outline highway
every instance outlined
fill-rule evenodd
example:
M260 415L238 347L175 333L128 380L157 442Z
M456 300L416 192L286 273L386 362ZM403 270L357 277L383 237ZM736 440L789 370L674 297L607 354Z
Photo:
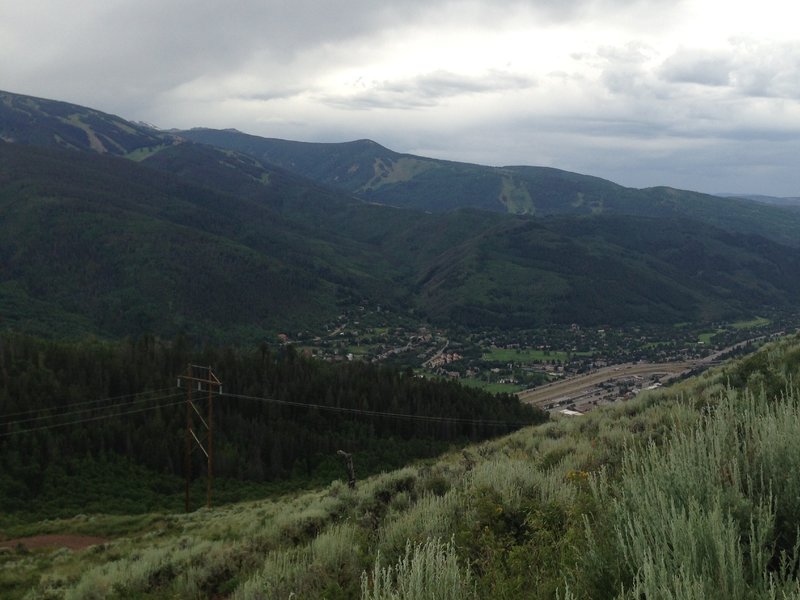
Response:
M658 379L663 383L688 371L707 368L717 363L721 356L748 344L785 334L780 332L769 336L760 336L743 341L718 351L704 358L690 361L659 363L627 363L605 367L589 373L550 383L543 386L521 391L517 394L521 401L540 407L556 404L561 406L574 403L584 410L591 409L594 405L593 401L603 394L599 388L602 384L614 382L621 379L636 376L646 380Z
M687 361L685 362L657 363L628 363L606 367L588 373L519 392L518 396L521 401L538 406L542 406L566 400L571 400L588 395L593 390L602 384L628 377L638 376L648 380L656 376L661 379L674 377L703 364L703 361Z

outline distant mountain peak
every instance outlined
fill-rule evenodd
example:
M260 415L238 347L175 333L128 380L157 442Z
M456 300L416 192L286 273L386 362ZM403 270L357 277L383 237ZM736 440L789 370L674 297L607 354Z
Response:
M0 91L0 137L19 143L124 156L141 154L148 148L154 149L173 142L152 126L128 121L117 116L74 104Z

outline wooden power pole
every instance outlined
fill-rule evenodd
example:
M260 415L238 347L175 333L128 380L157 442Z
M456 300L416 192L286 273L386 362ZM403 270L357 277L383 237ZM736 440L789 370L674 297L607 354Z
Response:
M344 451L340 449L337 453L343 460L348 473L348 485L350 489L354 489L356 485L356 478L353 463L352 454Z
M178 377L178 387L185 385L187 390L186 411L185 454L185 509L188 513L190 509L190 493L192 440L196 444L207 458L207 507L211 508L211 501L213 485L213 393L222 394L222 384L213 372L210 366L202 366L189 364L187 368L186 374ZM207 392L207 417L205 420L193 401L193 392ZM205 447L193 428L194 414L198 417L207 431L207 439Z

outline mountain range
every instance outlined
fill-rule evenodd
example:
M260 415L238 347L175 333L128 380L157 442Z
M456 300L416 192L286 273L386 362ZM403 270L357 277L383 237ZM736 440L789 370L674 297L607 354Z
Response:
M716 194L722 197L729 198L740 198L773 205L780 206L792 207L796 209L800 208L800 197L779 197L754 194L735 194L728 193L724 194Z
M631 189L594 177L539 167L487 167L399 154L367 140L338 144L316 144L261 138L229 130L162 131L81 106L0 91L0 327L54 336L93 334L113 337L149 332L170 336L180 332L225 341L254 341L284 330L314 329L354 306L381 306L387 317L424 319L436 324L475 327L531 327L551 323L616 324L716 320L793 307L800 288L800 210L744 199L724 198L668 188Z

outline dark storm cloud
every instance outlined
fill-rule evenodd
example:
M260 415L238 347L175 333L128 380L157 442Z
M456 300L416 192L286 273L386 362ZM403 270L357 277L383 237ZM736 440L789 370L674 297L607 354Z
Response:
M0 8L0 16L9 29L27 29L25 44L37 48L35 53L20 51L6 54L6 61L0 60L1 72L19 82L15 87L27 89L36 87L54 90L53 96L89 103L91 98L104 101L116 98L115 104L129 110L159 94L200 78L227 74L253 59L262 62L267 70L274 64L288 64L299 53L375 32L403 20L414 19L432 3L421 0L405 0L399 3L378 3L361 0L271 0L260 2L249 0L230 0L225 2L186 0L142 0L135 2L109 0L105 2L82 2L83 6L50 3L36 14L20 14Z

